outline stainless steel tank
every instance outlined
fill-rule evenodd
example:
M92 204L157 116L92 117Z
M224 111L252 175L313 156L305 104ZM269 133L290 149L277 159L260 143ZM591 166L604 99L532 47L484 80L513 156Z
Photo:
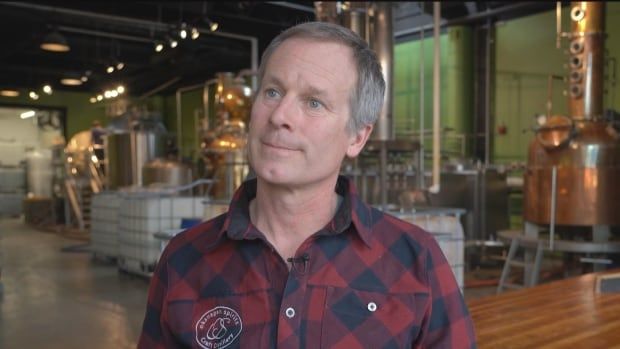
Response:
M570 36L569 83L568 98L570 117L549 115L546 121L536 132L536 137L529 145L527 169L524 178L524 217L526 221L542 224L550 224L552 216L552 173L555 166L557 179L555 224L584 226L601 225L620 225L620 215L617 208L620 192L620 137L612 125L603 119L604 33L605 4L601 2L572 2L571 7L572 32Z
M163 126L157 123L140 123L135 125L133 130L126 132L111 133L103 137L106 151L107 164L107 181L108 189L115 189L126 186L136 185L143 186L142 173L142 167L148 162L156 158L165 156L167 135Z
M383 107L371 135L372 140L386 141L394 139L392 109L393 53L394 48L393 35L392 2L341 2L319 1L314 3L316 18L320 21L339 24L350 29L366 41L371 49L374 50L381 65L383 75L386 85Z
M142 168L142 176L143 186L155 185L178 186L189 184L192 180L191 169L186 165L175 160L158 158L146 163Z

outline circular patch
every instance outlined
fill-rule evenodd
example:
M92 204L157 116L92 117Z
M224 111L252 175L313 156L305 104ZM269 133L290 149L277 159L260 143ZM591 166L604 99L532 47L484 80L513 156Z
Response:
M235 341L242 331L242 322L240 317L236 311L230 308L222 306L218 306L206 312L196 323L196 338L197 342L202 348L209 349L222 349L227 347Z

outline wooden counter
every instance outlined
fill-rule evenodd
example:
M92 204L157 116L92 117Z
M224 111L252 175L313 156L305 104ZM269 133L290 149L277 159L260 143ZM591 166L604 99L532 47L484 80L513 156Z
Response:
M602 273L589 274L515 291L507 291L499 295L484 297L467 302L473 319L479 348L620 348L620 293L606 294L598 294L594 293L595 283L595 275ZM607 273L620 271L614 270Z

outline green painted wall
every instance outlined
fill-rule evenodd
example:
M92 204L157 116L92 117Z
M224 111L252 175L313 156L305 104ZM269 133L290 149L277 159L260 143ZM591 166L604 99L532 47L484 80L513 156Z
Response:
M181 116L182 124L181 131L182 131L180 144L182 149L182 156L196 159L197 153L197 127L195 117L201 118L203 114L203 106L202 97L203 89L199 89L186 92L181 95ZM176 135L177 129L177 120L176 95L172 94L164 97L164 111L165 116L164 121L168 130Z
M547 80L549 74L566 75L568 71L565 67L568 61L568 55L564 53L569 43L563 38L562 49L556 49L556 21L555 10L547 12L509 21L497 26L495 43L496 69L495 103L494 114L496 127L504 124L507 128L507 135L500 135L494 130L495 144L492 155L494 163L505 163L513 161L525 161L527 156L527 146L534 136L532 132L522 132L534 125L534 114L545 114L547 95ZM607 2L606 19L606 47L612 57L620 58L620 42L616 39L620 34L620 3ZM552 100L554 114L567 114L567 98L562 94L566 87L562 81L555 81ZM620 91L616 88L613 92L610 87L609 94L605 96L605 108L620 109ZM569 14L570 8L562 7L563 31L570 31Z
M473 98L473 90L472 33L470 28L464 27L450 27L446 34L440 35L440 45L441 57L440 61L441 73L440 83L441 97L441 128L452 128L442 140L442 145L447 150L454 152L460 152L460 141L448 135L470 133L472 128ZM413 134L419 133L421 115L420 110L420 63L422 47L424 56L424 130L432 130L433 69L434 41L432 37L421 40L411 41L395 45L394 58L393 113L396 138L411 138ZM424 139L427 147L431 147L431 139L430 134Z

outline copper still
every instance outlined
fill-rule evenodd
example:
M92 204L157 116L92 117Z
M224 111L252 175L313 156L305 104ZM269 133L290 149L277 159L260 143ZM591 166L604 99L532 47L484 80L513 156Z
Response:
M558 115L548 115L545 122L536 130L536 136L529 146L527 170L524 176L524 217L526 221L547 225L554 220L559 225L591 226L600 225L620 225L620 215L617 208L620 192L620 136L610 123L603 118L604 64L604 30L605 4L601 2L572 2L570 14L571 20L571 32L567 35L569 39L569 81L568 95L569 117ZM552 213L553 200L556 208ZM552 185L555 177L555 190ZM551 196L555 192L555 201Z
M206 172L205 177L216 179L216 183L213 185L211 194L213 198L227 200L231 199L235 189L243 182L249 171L249 165L247 161L246 147L247 137L247 127L251 110L252 93L251 89L241 77L235 78L234 74L229 72L216 73L216 83L212 85L214 98L213 106L214 114L213 127L201 129L201 150Z

